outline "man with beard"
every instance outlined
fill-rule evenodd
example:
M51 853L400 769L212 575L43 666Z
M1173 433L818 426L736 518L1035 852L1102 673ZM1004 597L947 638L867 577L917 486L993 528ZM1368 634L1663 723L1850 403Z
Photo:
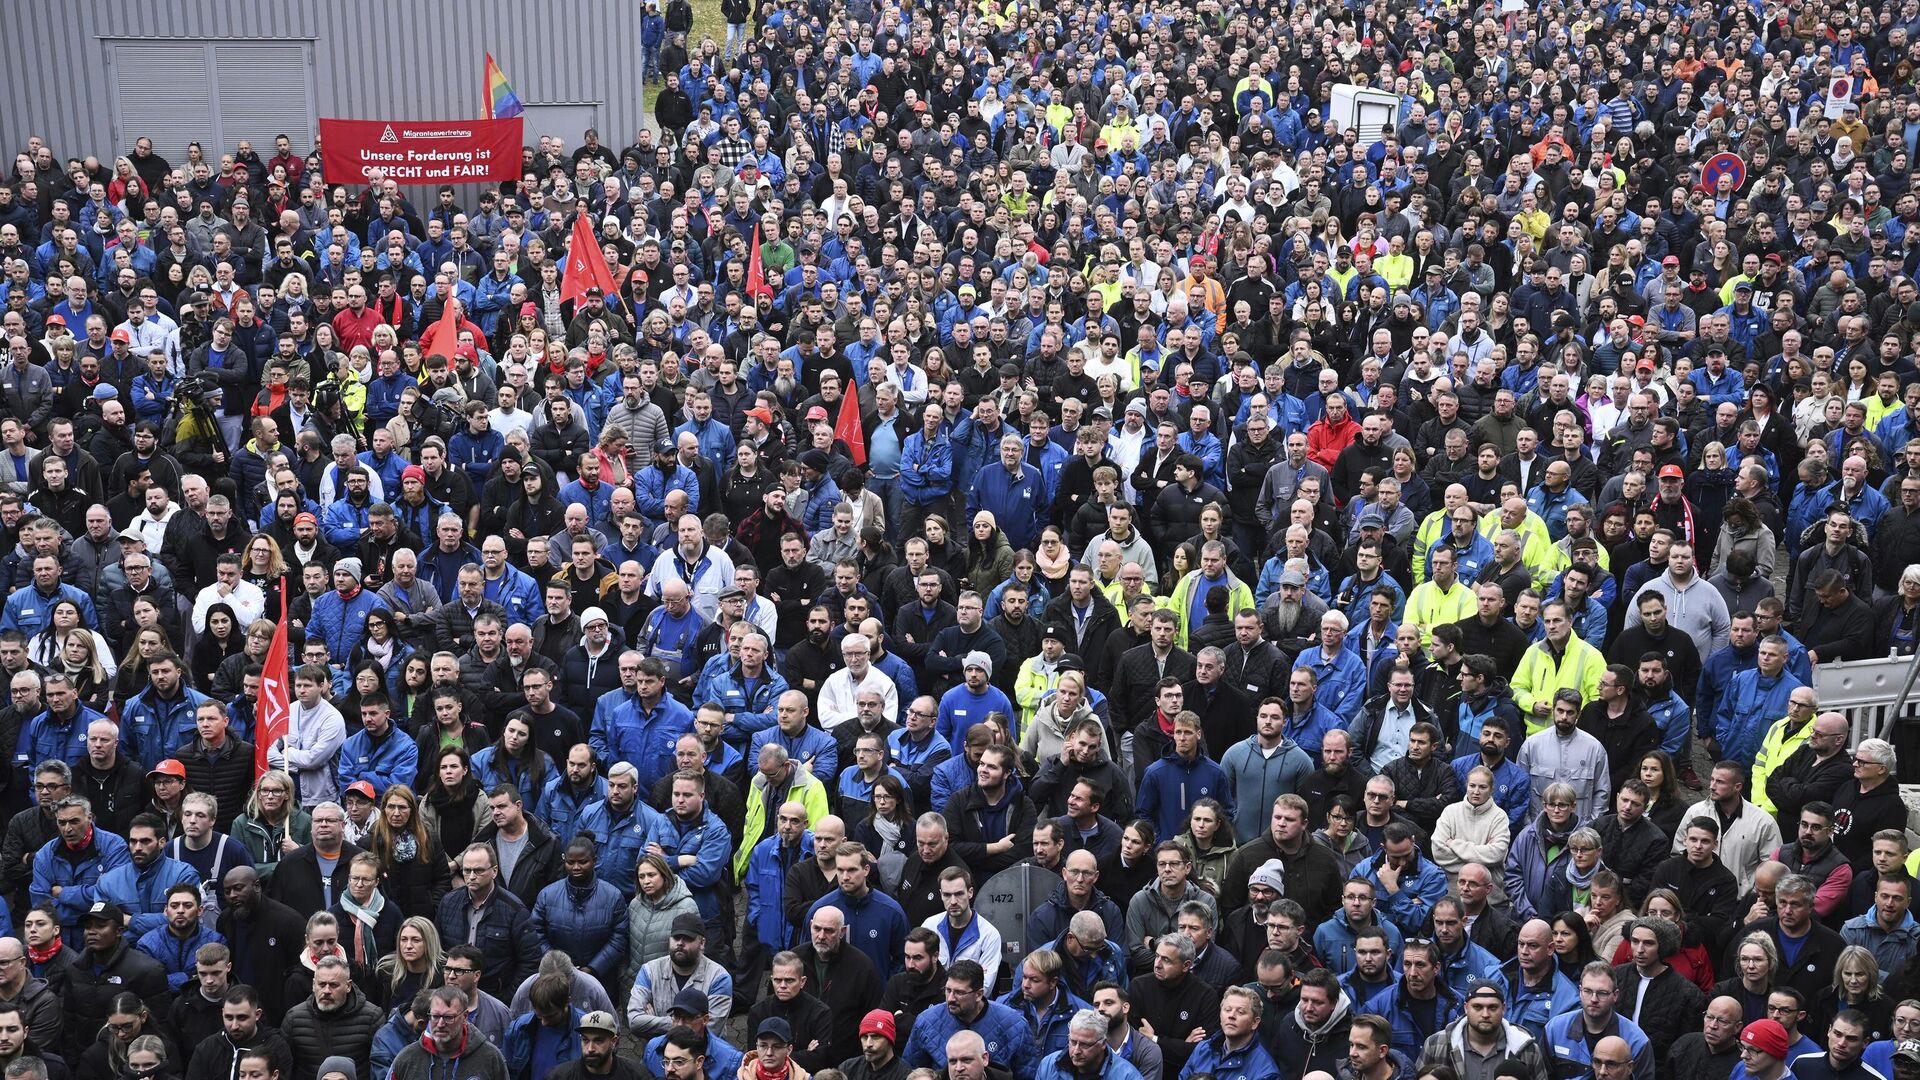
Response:
M292 1075L293 1063L291 1048L277 1027L265 1023L260 993L250 986L235 985L227 989L220 1004L219 1021L221 1029L202 1040L190 1050L193 1076L234 1076L240 1058L262 1054L283 1077Z
M858 1032L861 1050L859 1055L842 1061L837 1068L849 1080L903 1080L907 1073L905 1063L896 1052L897 1024L895 1014L883 1009L873 1009L861 1019Z
M1308 804L1310 826L1317 828L1325 825L1327 811L1337 796L1348 796L1355 806L1362 804L1367 776L1352 765L1352 736L1344 729L1338 728L1327 733L1323 742L1321 767L1310 772L1300 781L1297 792Z
M923 1011L943 1007L948 967L939 960L940 946L937 933L925 927L915 927L908 935L903 952L904 969L889 978L882 995L880 1012L884 1012L894 1023L896 1032L900 1023L910 1024ZM871 1011L863 1021L863 1026L873 1018ZM863 1037L862 1041L863 1055L869 1046Z
M602 1011L585 1013L574 1025L579 1040L579 1058L555 1066L546 1076L551 1080L641 1080L644 1074L638 1062L618 1054L619 1033L618 1023L613 1014Z
M848 943L845 916L839 907L822 906L812 912L808 923L810 940L795 951L833 1016L832 1030L836 1032L855 1032L858 1026L857 1017L863 1017L882 996L882 983L871 962L863 952ZM829 1049L829 1056L843 1061L859 1052L857 1038L838 1038Z
M1550 1053L1543 1042L1522 1027L1507 1020L1503 988L1498 979L1474 979L1467 987L1462 1017L1429 1036L1422 1047L1418 1067L1421 1073L1437 1067L1452 1068L1460 1075L1472 1075L1479 1063L1485 1061L1516 1062L1532 1076L1546 1076Z
M1262 618L1265 636L1274 642L1289 662L1317 642L1320 620L1329 611L1326 602L1317 594L1309 591L1304 559L1289 559L1279 577L1278 584L1263 606Z

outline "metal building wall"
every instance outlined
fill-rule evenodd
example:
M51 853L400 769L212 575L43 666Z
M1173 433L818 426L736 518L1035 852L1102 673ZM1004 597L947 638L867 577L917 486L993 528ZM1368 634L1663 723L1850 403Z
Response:
M0 147L16 153L31 134L43 135L60 157L94 153L107 160L131 147L112 145L113 93L106 77L106 38L308 40L314 42L316 114L349 118L450 119L480 116L484 53L491 49L523 103L594 103L604 143L624 147L647 120L639 74L636 5L600 0L542 0L537 4L512 0L263 0L79 0L75 4L5 4L10 53L21 62L0 66ZM311 149L312 132L294 134L297 151ZM580 144L580 131L558 131L572 148ZM528 126L528 142L544 133Z

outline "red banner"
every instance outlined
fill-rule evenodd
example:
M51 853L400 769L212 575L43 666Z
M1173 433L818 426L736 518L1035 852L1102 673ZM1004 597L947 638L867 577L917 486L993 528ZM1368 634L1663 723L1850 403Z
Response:
M255 757L256 779L270 769L268 758L270 748L289 734L291 697L289 671L287 601L282 589L281 611L263 668L259 694L256 704Z
M377 121L321 119L318 124L326 179L335 183L366 183L370 172L381 172L400 183L418 185L509 181L520 179L523 117L497 120L427 121Z

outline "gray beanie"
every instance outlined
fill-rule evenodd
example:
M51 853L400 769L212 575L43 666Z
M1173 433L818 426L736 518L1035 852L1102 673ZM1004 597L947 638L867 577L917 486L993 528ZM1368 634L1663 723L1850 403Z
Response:
M316 1080L326 1080L331 1074L338 1073L350 1080L360 1080L355 1066L351 1058L345 1056L335 1055L325 1058L316 1075Z
M357 581L363 580L364 576L361 560L355 557L348 556L338 559L332 568L336 571L344 571L348 573Z

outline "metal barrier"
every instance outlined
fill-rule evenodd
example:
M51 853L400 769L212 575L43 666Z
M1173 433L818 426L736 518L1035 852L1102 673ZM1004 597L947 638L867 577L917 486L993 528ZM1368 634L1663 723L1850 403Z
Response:
M1920 656L1896 656L1883 658L1820 664L1813 673L1821 711L1840 711L1847 716L1851 729L1850 745L1856 746L1864 738L1880 737L1894 744L1899 759L1901 781L1911 783L1920 782L1920 692L1909 692ZM1904 705L1899 704L1904 691L1908 693Z

